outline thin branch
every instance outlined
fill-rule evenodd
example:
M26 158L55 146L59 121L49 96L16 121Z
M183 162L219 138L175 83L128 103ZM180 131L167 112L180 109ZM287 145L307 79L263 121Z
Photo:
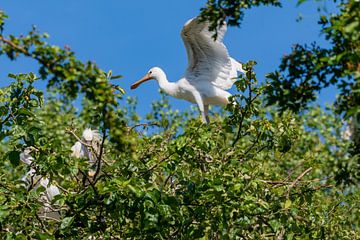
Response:
M237 143L241 136L241 132L244 119L245 112L243 113L242 113L240 121L238 130L237 135L232 145L232 147L234 147L236 143Z
M67 129L64 131L71 134L76 138L76 140L82 144L83 145L87 147L92 147L90 148L94 147L90 144L88 144L82 141L76 134L73 130Z
M271 185L273 185L272 188L275 188L290 185L294 182L290 181L284 180L268 180L258 179L258 181ZM331 177L327 177L329 178L318 179L320 178L312 179L313 180L298 181L298 183L316 183L327 180L333 178Z
M58 222L61 222L61 220L47 216L41 216L41 218L51 220Z
M46 228L41 219L37 213L35 213L35 216L36 218L39 222L41 226L41 227L47 234L51 235L51 234Z
M173 173L169 174L169 175L166 179L162 187L163 188L165 188L167 184L171 177L172 178L173 177L175 173Z
M171 156L175 154L175 152L172 153L168 155L169 156L163 158L157 163L141 174L141 176L142 176L153 170L157 167L163 162L170 158Z
M93 190L96 196L97 194L98 196L98 193L93 183L90 178L89 178L87 174L86 174L80 169L77 170L86 178L86 179L89 183ZM87 189L86 187L85 191Z
M250 78L249 89L249 97L246 99L247 105L245 106L243 111L241 111L241 117L237 134L235 139L232 145L233 148L237 142L238 142L241 137L241 131L243 126L243 122L245 117L245 115L249 109L249 107L260 95L260 93L257 93L252 99L252 91L251 84L251 80Z
M38 185L38 183L42 180L43 176L41 175L34 175L29 177L31 177L31 180L30 187L27 189L28 191L29 192ZM39 177L36 181L34 184L34 179L35 177Z
M66 193L70 193L70 192L61 186L61 185L54 181L53 184L64 192Z
M103 153L104 148L104 144L106 136L106 134L105 121L104 124L102 131L102 142L101 142L99 155L97 157L97 168L93 178L96 180L96 178L100 172L101 168L101 161ZM106 109L106 105L103 110L103 116L105 119Z
M27 56L31 56L31 54L25 49L17 45L13 42L10 40L6 39L2 36L0 34L0 41L1 41L5 43L15 49L21 52L25 55Z
M311 189L309 189L302 191L297 192L290 194L290 196L299 195L301 194L302 195L307 192L315 191L325 188L332 188L335 186L330 184L328 185L321 185L315 188Z
M140 126L144 127L145 129L145 127L154 126L160 126L159 122L152 122L150 123L143 123L135 124L134 126L128 127L128 132L130 132L136 128Z
M307 169L303 172L292 182L287 191L287 194L286 196L288 199L292 188L299 182L302 177L303 177L312 170L312 167L311 167Z
M1 123L1 125L3 125L10 119L11 115L10 113L8 116L7 114L7 116Z
M246 157L248 153L252 150L259 141L261 134L261 132L257 134L257 138L256 139L253 143L246 151L243 155L245 157Z

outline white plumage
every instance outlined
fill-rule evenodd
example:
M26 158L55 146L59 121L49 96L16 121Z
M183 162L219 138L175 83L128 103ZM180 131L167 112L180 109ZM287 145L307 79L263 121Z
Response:
M59 188L54 185L49 184L49 179L41 176L42 175L37 175L36 171L34 168L30 168L30 170L23 176L21 180L25 183L26 183L28 188L36 188L40 185L44 187L46 190L46 194L45 198L46 198L50 201L52 201L55 196L60 194ZM26 165L30 166L33 164L34 158L30 155L32 150L31 148L25 148L23 152L20 155L20 160L26 164ZM35 182L37 184L35 187L31 185Z
M82 141L77 141L71 148L71 152L72 150L71 156L77 158L87 158L90 168L95 163L97 158L95 154L99 154L100 147L101 141L102 140L100 134L98 130L93 130L89 128L88 128L83 131L82 136ZM89 176L94 176L95 172L93 169L90 169L88 173Z
M223 38L226 32L226 23L217 29L217 37L215 41L213 38L213 33L208 30L209 26L208 22L202 22L198 17L189 20L182 29L181 36L187 51L188 61L188 66L183 78L174 83L168 81L164 71L158 67L151 68L147 74L143 78L132 85L130 89L135 89L142 83L148 80L153 79L157 80L161 89L166 93L174 97L192 102L197 104L201 113L203 122L209 123L208 114L208 105L225 105L229 102L228 99L231 95L227 90L231 88L239 73L245 73L240 63L229 56L226 46L223 43Z

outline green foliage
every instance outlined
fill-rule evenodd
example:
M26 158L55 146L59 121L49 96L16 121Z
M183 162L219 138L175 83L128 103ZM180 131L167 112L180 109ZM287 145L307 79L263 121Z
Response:
M306 107L307 103L316 99L316 92L331 85L336 85L340 92L337 102L338 111L348 113L348 116L352 116L359 111L360 98L359 92L360 50L359 46L360 34L360 2L351 0L342 2L339 7L340 13L328 16L321 14L319 22L322 28L321 32L330 43L332 47L328 48L319 47L315 44L308 46L294 45L292 53L283 57L282 62L279 68L279 72L272 73L268 76L272 87L268 92L268 98L269 104L279 103L281 110L290 109L297 111Z
M280 7L281 5L280 0L219 0L208 0L205 7L201 9L201 15L204 20L210 21L210 30L215 31L216 33L217 26L222 25L225 20L227 20L227 23L231 26L239 26L244 16L244 10L263 5L270 5Z
M38 61L40 67L39 72L42 79L48 81L47 87L49 91L60 94L63 102L69 102L75 99L80 94L84 95L83 113L88 116L87 123L91 125L99 126L102 118L104 127L109 129L112 141L117 142L121 146L121 137L125 128L122 118L122 114L118 107L118 103L124 93L123 89L110 83L110 79L116 79L122 76L112 76L112 72L107 73L100 69L92 62L83 63L77 59L68 46L63 49L57 46L50 45L45 41L49 34L38 34L35 28L31 30L28 35L17 37L11 35L7 38L0 34L0 55L5 54L9 59L14 60L21 56L30 57ZM0 19L4 19L4 15L0 15Z
M325 88L333 85L339 89L339 95L336 104L338 113L345 113L347 118L354 116L359 113L360 97L359 91L360 65L360 50L359 46L360 36L360 2L356 0L348 0L344 1L333 1L338 2L339 12L335 14L330 14L325 11L320 15L319 22L321 28L321 32L329 43L330 47L321 47L314 43L307 45L294 44L294 46L291 53L284 56L278 70L267 75L271 87L267 88L266 97L268 105L277 105L282 112L288 109L297 112L307 108L309 102L313 101L317 98L316 94ZM226 20L230 26L239 25L244 15L244 10L261 5L266 5L281 6L281 1L243 1L209 0L205 8L203 8L201 14L203 18L211 22L211 29L215 29ZM297 2L299 5L309 0L301 0Z
M203 125L194 111L184 112L174 111L165 96L155 103L144 124L136 113L136 100L128 97L125 108L118 108L123 92L121 88L111 84L112 72L105 73L91 63L84 64L77 60L72 52L44 43L42 36L34 32L21 38L0 36L0 51L11 59L23 54L39 61L41 79L48 80L48 95L45 100L43 93L32 86L38 80L35 74L9 74L12 84L0 89L0 210L0 237L6 239L128 239L294 239L356 239L360 237L359 192L359 155L349 153L352 142L341 137L343 123L333 108L326 111L314 106L301 116L289 111L279 113L272 107L265 106L264 94L272 86L259 84L253 68L256 63L252 61L243 65L247 72L246 77L239 78L235 85L238 90L224 112L212 112L211 125ZM100 130L100 143L94 147L80 133L87 127ZM90 164L86 156L75 157L71 149L77 140L92 154L95 164ZM44 194L50 185L59 187L60 194L46 201ZM25 150L29 150L33 160L28 167L22 163ZM83 97L81 110L76 110L71 102L78 96ZM31 169L37 172L26 185L22 178ZM45 178L50 181L46 187L38 183ZM59 59L47 64L44 59Z

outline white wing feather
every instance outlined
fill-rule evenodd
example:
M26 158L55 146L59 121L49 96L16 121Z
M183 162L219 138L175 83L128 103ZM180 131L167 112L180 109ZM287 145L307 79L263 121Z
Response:
M237 72L242 71L241 64L229 56L226 46L223 43L223 38L227 29L225 22L221 27L217 29L217 38L215 41L212 37L214 33L208 30L209 26L208 22L202 22L197 18L193 18L186 23L181 33L181 36L184 42L186 49L189 63L185 75L188 81L193 82L200 82L198 81L208 82L224 90L230 89L234 82L234 78L238 76Z

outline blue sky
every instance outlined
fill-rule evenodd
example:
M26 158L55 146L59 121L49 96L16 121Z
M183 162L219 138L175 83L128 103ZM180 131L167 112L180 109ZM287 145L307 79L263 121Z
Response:
M39 0L35 1L21 0L2 0L0 6L10 17L6 24L4 35L26 33L34 23L40 32L46 32L50 34L49 43L61 46L69 45L79 59L95 61L99 66L106 71L111 69L115 75L120 74L125 76L116 82L126 90L127 96L139 97L138 112L142 115L150 110L151 102L159 98L158 87L156 81L150 81L142 85L136 90L130 90L130 85L144 75L152 66L160 66L166 73L170 81L177 81L184 74L187 64L186 52L180 37L180 32L185 22L199 13L201 7L205 5L206 0L182 0L124 1L110 0L106 1L84 0L69 0L57 1ZM289 0L282 8L266 7L256 8L247 12L240 28L229 28L225 38L225 43L232 57L241 61L256 60L258 64L256 70L259 79L264 81L264 75L276 69L282 55L288 53L294 43L310 43L315 41L321 44L326 44L319 32L317 7L324 4L310 2L297 7L295 0ZM0 76L3 82L9 72L15 73L37 71L37 65L32 60L23 58L13 62L8 61L5 57L0 57ZM321 105L334 99L335 93L332 89L322 93L319 101ZM185 109L190 107L189 103L171 98L171 103L174 108ZM295 22L300 13L304 19L300 22Z

